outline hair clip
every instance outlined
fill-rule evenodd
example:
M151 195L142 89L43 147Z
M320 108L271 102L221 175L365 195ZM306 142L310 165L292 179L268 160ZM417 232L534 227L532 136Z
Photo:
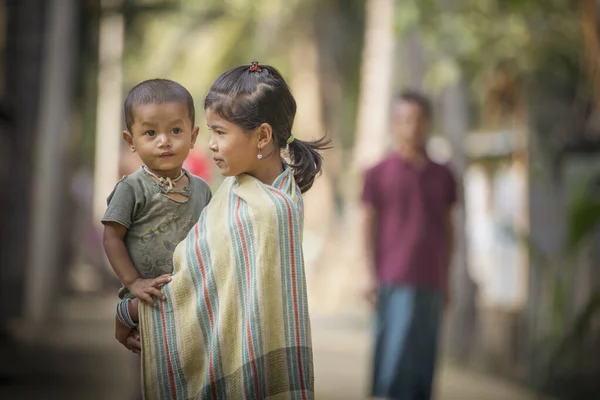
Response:
M250 72L261 72L262 69L259 67L258 62L259 61L253 60L249 69Z

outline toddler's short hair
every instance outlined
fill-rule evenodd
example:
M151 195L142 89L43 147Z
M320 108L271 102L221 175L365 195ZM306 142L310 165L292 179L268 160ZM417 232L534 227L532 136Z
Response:
M195 111L193 99L188 90L178 83L167 79L151 79L140 83L133 87L129 92L124 103L124 112L127 129L131 132L131 127L134 122L134 111L137 106L149 104L157 104L173 102L185 104L188 110L189 117L194 127L195 121Z

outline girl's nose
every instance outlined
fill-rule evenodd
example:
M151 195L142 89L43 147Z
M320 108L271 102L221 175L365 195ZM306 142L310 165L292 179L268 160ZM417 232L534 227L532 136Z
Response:
M216 152L218 150L216 142L213 137L212 134L209 140L208 145L208 146L211 151Z

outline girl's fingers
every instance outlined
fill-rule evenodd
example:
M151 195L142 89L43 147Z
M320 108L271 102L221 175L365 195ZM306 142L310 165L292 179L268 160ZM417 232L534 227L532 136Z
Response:
M164 295L163 295L161 291L155 288L150 288L147 293L156 297L162 300L164 300L166 299Z

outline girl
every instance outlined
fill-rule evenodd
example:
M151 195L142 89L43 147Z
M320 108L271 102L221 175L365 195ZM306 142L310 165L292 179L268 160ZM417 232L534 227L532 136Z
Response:
M310 189L316 176L321 170L322 158L318 151L328 148L329 141L324 138L313 142L300 141L291 134L297 105L285 81L274 67L254 63L225 72L215 81L206 97L204 106L211 135L209 146L220 172L227 177L188 236L175 250L173 280L162 288L166 300L154 308L140 303L139 312L142 345L143 385L146 399L269 399L312 399L314 395L311 338L302 248L303 209L302 194ZM281 150L287 150L288 162L283 159Z

